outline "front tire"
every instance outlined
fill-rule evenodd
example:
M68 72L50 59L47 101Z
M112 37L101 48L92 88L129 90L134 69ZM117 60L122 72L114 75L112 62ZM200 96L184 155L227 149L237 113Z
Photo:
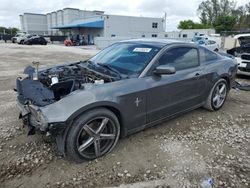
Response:
M228 87L227 81L224 79L219 79L214 85L206 101L206 105L205 103L204 108L205 108L211 111L216 111L220 109L224 104L227 97L228 91L229 90Z
M115 114L107 109L103 108L97 108L99 109L94 109L83 114L74 121L68 133L66 141L66 155L72 160L76 162L81 162L87 160L92 160L102 156L110 152L114 148L118 141L120 133L120 125L118 120Z

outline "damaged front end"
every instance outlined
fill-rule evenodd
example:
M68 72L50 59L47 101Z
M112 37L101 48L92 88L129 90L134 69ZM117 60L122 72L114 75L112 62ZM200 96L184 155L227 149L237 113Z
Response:
M38 68L38 63L34 63L36 67L29 66L25 69L23 74L19 76L16 80L16 90L18 94L17 99L17 104L20 110L20 114L19 118L23 119L24 124L28 125L29 129L29 135L34 134L36 129L44 133L48 133L56 135L61 130L65 128L65 123L59 122L54 122L48 121L47 115L43 113L42 109L56 102L61 100L73 92L77 90L83 90L88 87L92 85L104 84L110 82L121 79L117 75L110 73L108 74L99 70L92 63L86 62L78 62L65 65L62 65L54 67L39 71Z

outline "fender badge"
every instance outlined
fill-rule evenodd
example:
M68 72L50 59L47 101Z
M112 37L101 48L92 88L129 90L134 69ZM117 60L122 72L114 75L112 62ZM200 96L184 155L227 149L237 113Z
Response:
M137 97L135 101L136 107L138 107L140 102L142 101L138 99L140 98Z

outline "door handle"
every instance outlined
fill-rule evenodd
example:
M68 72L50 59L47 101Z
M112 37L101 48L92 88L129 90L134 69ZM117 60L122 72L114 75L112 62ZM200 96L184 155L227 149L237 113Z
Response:
M201 74L200 72L196 72L194 78L198 80L200 78Z

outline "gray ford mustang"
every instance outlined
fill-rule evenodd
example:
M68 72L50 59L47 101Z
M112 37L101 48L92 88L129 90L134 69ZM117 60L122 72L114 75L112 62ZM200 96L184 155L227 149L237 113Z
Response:
M111 151L115 146L119 138L138 131L199 107L204 107L212 111L220 109L223 105L229 91L233 86L237 68L235 60L194 44L168 40L136 39L116 43L106 48L93 57L86 61L60 65L42 70L38 70L38 64L34 67L29 66L24 70L24 74L16 79L16 89L18 93L17 101L20 112L20 117L29 128L29 134L33 134L37 131L54 136L60 151L71 159L78 162L97 158Z

